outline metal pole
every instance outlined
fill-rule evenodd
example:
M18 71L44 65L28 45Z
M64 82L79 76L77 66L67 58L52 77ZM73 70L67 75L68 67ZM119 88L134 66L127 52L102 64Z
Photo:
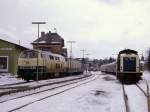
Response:
M89 63L88 66L86 61L86 72L87 74L89 67ZM88 59L88 55L91 55L89 54L83 54L87 56L87 60Z
M84 66L84 56L86 49L83 49L79 51L82 51L83 55L82 62L83 71L85 69Z
M38 25L38 38L39 40L39 23ZM40 41L38 41L38 42L39 42Z
M38 51L37 60L37 68L36 81L40 80L38 79L39 73L39 67L38 69L39 63L38 59L39 53ZM46 22L32 22L32 24L37 24L38 26L38 40L40 36L39 35L39 25L42 24L46 24ZM39 49L39 39L37 42L37 49Z
M71 71L72 63L72 44L76 42L74 41L68 41L66 42L70 43L70 59L69 64L69 68Z

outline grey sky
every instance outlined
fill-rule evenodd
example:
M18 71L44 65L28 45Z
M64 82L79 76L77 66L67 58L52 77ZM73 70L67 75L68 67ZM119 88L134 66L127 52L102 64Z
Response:
M88 52L90 58L100 58L112 56L117 53L121 50L125 48L129 48L137 50L141 53L146 50L150 45L150 32L149 34L150 26L150 0L1 0L0 3L1 10L0 11L1 16L0 19L0 33L8 35L12 38L16 40L16 41L21 40L23 44L29 45L32 41L36 39L37 33L37 27L31 24L32 21L44 21L48 23L40 27L42 31L46 31L53 30L54 27L57 28L57 32L67 41L70 40L74 40L77 42L73 46L73 52L74 56L78 57L82 56L80 49L87 49L87 54ZM66 47L69 48L69 46L66 42Z

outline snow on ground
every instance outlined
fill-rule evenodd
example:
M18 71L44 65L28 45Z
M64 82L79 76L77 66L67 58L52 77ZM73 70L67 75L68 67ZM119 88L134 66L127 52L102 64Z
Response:
M150 72L148 71L144 71L143 74L142 78L148 80L146 81L150 82Z
M52 90L54 89L52 88L59 87L60 86L61 88L61 86L75 82L79 82L79 80L75 80L70 82L71 81L66 81L62 83L58 83L57 82L67 80L66 79L70 80L69 79L79 78L74 76L70 76L70 77L56 79L50 80L46 80L45 83L47 84L48 83L52 83L56 82L56 83L54 84L41 87L40 88L27 91L16 93L14 93L10 95L8 95L10 94L6 95L0 97L0 102L2 102L2 101L11 99L19 97L30 94L46 90L50 89L49 90L51 89ZM35 86L42 84L41 85L45 84L44 83L44 81L39 81L41 82L36 83L38 82L32 82L28 84L32 85L32 87ZM2 89L2 86L0 89L0 93L2 91L4 91L2 92L7 91L11 89ZM93 77L92 75L91 77ZM25 83L24 85L26 85ZM23 87L22 85L21 87Z
M46 99L42 101L34 103L22 109L18 110L20 112L44 112L125 112L124 109L124 104L122 94L122 90L121 86L114 76L106 75L100 75L100 77L96 80L87 84L81 86L73 89L69 91L63 93L59 95L49 98Z
M143 93L134 85L127 85L129 86L125 86L125 89L128 96L129 102L130 112L147 112L147 100ZM140 87L141 86L144 86L142 82L142 85L140 83Z
M115 76L110 75L99 72L90 72L93 74L99 75L99 78L98 78L94 81L68 91L52 97L36 102L21 109L16 111L17 112L125 112L125 107L123 99L122 87L118 80L116 80ZM130 112L147 112L147 104L146 99L143 93L134 85L126 85L125 88L128 96L130 109ZM12 101L5 104L5 103L0 104L1 111L4 112L10 108L15 107L20 104L24 104L24 102L29 102L36 99L41 98L47 95L50 95L61 90L57 89L53 91L47 92L39 94L40 95L35 95L16 101L19 104L16 104ZM150 75L148 72L144 72L143 78L150 81ZM146 86L144 81L139 81L139 85L146 90Z
M16 78L17 77L9 73L0 73L0 85L9 84L22 82L26 82L20 79Z
M31 81L27 83L25 83L27 82L21 79L22 78L17 78L17 77L9 73L0 73L0 86L6 87L8 83L9 87L13 86L11 87L19 86L17 85L22 86L20 85L25 86L32 86L44 84L49 82L53 82L67 80L80 77L84 75L77 75L65 77L51 79L43 80L37 81L39 82L35 81ZM83 74L86 75L90 75L88 72L87 74ZM17 83L15 86L14 83Z

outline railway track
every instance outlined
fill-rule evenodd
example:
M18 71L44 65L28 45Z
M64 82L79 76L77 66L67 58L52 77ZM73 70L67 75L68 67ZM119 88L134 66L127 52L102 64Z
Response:
M87 80L88 78L92 78L90 77L85 77L83 79L83 77L75 80L72 80L67 82L63 82L55 84L52 84L55 86L53 87L50 86L50 88L48 88L41 90L40 91L27 94L16 97L8 99L1 101L0 102L1 103L7 102L13 100L25 97L37 94L42 93L48 91L53 90L57 88L58 88L69 85L69 84L73 84L79 82L83 80ZM49 85L48 84L48 86L49 86Z
M9 95L13 93L17 93L21 92L34 90L42 87L51 85L55 84L62 83L69 81L77 80L83 78L89 77L92 75L86 75L78 77L62 80L49 82L42 84L38 84L34 86L29 86L32 84L30 83L29 82L30 85L26 85L26 82L25 85L21 85L23 84L25 83L20 83L22 84L17 86L10 86L12 85L8 86L0 87L0 97L4 96L5 95ZM14 85L16 85L15 83Z
M136 83L135 85L138 89L139 90L143 93L146 98L147 102L148 112L150 112L150 97L149 90L149 86L146 80L145 79L146 87L147 90L146 91L140 86ZM130 112L130 108L128 100L128 98L127 94L125 90L124 84L122 82L123 96L125 104L125 110L126 112Z
M128 99L127 92L126 94L125 88L123 83L122 82L123 95L125 106L125 110L126 112L130 112L129 108Z
M150 112L150 97L149 90L149 86L146 80L145 79L146 86L146 90L147 88L146 92L141 88L143 87L141 87L137 84L135 84L138 89L143 93L147 100L148 112Z
M19 82L7 84L0 85L0 87L8 86L17 85L29 83L33 82L35 81L25 82L27 81L23 82Z
M36 102L41 101L48 98L55 96L70 90L80 86L86 84L95 80L98 78L98 75L97 75L93 77L89 77L85 79L82 79L77 82L78 81L70 83L60 86L58 86L52 89L48 90L47 89L48 92L54 90L55 89L64 88L64 89L57 92L54 92L54 93L40 98L29 102L22 105L16 107L10 110L7 111L9 112L13 112L21 109ZM39 94L41 93L38 93L35 95ZM15 100L17 99L13 99L11 100ZM46 92L46 91L42 91L45 92ZM26 97L28 96L23 96ZM68 86L70 87L67 87Z

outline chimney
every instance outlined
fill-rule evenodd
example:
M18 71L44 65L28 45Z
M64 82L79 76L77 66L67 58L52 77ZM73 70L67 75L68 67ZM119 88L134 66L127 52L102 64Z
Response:
M42 38L45 34L45 32L41 32L41 36Z
M49 31L49 34L51 34L51 31Z

